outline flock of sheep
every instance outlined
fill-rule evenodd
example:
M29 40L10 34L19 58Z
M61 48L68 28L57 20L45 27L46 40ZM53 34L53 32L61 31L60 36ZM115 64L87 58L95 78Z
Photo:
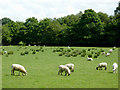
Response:
M72 72L74 72L74 64L70 63L69 64L61 65L59 65L59 68L58 75L61 74L61 76L64 71L65 73L65 77L68 73L68 77L71 73ZM21 71L23 76L23 74L26 75L27 75L27 71L22 65L16 64L12 64L11 76L12 75L14 75L14 71L19 71L19 76L20 74ZM102 70L103 66L104 67L106 71L107 69L107 63L105 62L101 63L99 63L99 64L96 68L96 70L99 70L97 69ZM117 72L118 64L117 63L113 63L112 68L113 66L113 73L116 73ZM113 49L110 49L108 53L103 52L102 54L105 54L107 56L111 55L109 54L112 53ZM88 60L89 61L93 61L93 59L88 57L87 61ZM116 48L115 46L114 49ZM8 52L3 52L6 53ZM70 47L69 46L69 48L70 48Z

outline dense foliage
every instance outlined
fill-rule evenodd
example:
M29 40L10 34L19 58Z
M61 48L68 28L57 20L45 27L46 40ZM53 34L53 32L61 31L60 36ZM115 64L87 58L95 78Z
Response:
M78 14L74 15L69 15L64 17L51 19L52 18L46 18L42 20L38 21L35 17L27 18L25 22L21 22L17 21L15 22L8 18L2 18L2 44L5 45L17 45L21 44L28 45L28 44L35 45L33 44L40 45L57 45L61 46L65 45L76 46L118 46L118 45L117 41L120 40L118 36L118 32L120 27L120 15L109 16L105 13L100 12L96 13L94 10L90 9L86 10L85 9L84 13L80 12Z

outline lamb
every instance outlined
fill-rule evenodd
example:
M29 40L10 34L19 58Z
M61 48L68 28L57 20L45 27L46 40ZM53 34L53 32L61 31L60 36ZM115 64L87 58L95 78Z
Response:
M4 54L7 54L9 52L5 51L4 50Z
M12 64L11 76L12 75L14 75L14 71L19 71L19 76L21 71L23 76L23 72L26 76L27 75L27 71L26 70L22 65L16 64Z
M62 72L65 71L65 77L68 73L68 77L71 73L70 70L67 66L63 65L60 65L59 67L58 76L60 72L62 76Z
M110 54L110 53L106 53L106 57L111 55Z
M112 67L113 65L113 73L117 72L118 64L117 63L113 63Z
M70 49L70 46L68 46L68 49Z
M100 64L96 67L97 71L99 67L102 71L102 67L105 67L105 71L107 68L107 63L105 62L101 63L98 63Z
M93 61L93 59L88 57L87 60L89 61Z
M74 64L70 63L71 64L65 64L65 66L66 66L72 71L70 72L74 72Z
M112 53L113 50L111 49L110 48L109 53Z

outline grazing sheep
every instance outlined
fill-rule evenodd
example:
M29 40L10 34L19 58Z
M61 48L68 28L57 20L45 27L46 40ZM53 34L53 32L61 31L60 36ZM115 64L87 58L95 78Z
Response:
M109 53L112 53L113 50L111 49L110 48Z
M98 63L100 64L96 67L97 71L99 67L102 71L102 67L105 67L105 71L107 68L107 63L105 62L101 63Z
M110 54L110 53L106 53L106 57L111 55Z
M70 49L69 45L68 48L69 49Z
M117 63L113 63L112 67L113 65L113 73L117 72L118 64Z
M93 59L88 57L87 60L89 61L93 61Z
M113 49L117 48L115 47L114 45Z
M72 71L70 72L74 72L74 64L70 63L71 64L65 64L65 66L66 66Z
M14 71L19 71L19 76L21 71L23 76L23 72L26 76L27 75L27 71L26 70L22 65L16 64L12 64L11 76L12 75L14 75Z
M4 54L7 54L9 52L5 51L4 50Z
M30 44L27 46L32 46Z
M66 66L64 65L60 65L59 67L58 76L60 72L62 76L62 72L65 71L65 77L68 73L68 77L69 76L71 72L70 73L70 69Z

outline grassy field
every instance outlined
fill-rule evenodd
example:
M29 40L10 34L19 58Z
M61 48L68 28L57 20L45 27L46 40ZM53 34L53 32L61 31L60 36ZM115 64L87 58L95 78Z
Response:
M2 55L2 88L118 88L118 73L113 74L112 71L112 65L114 62L118 63L118 50L117 48L112 52L110 56L106 57L105 55L101 55L97 57L99 58L93 58L93 61L87 61L87 54L85 57L81 57L81 55L75 56L70 56L70 57L66 55L60 56L58 55L62 52L57 51L59 52L54 51L58 49L58 47L43 47L40 51L33 54L34 50L36 50L39 48L36 46L25 47L15 46L6 46L2 47L4 51L12 51L13 53L13 55L4 55L6 54L0 55L1 57ZM63 75L58 75L59 65L62 64L66 64L68 63L74 63L75 65L75 71L70 74L72 75L68 76L64 76L64 72ZM15 63L20 64L24 66L26 69L28 73L28 75L26 76L21 76L23 75L18 76L18 71L15 72L16 75L15 76L11 76L11 65ZM94 53L100 50L101 48L98 47L71 47L75 50L70 50L72 51L68 53L70 53L76 50L81 50L85 49L86 51L86 53L88 53L92 51ZM106 62L108 63L108 67L107 70L96 70L96 68L100 62ZM107 53L110 48L102 48ZM28 51L28 54L25 54L21 52L26 52L24 51ZM59 47L65 49L67 50L67 47ZM88 51L88 49L91 49L91 51ZM94 48L98 49L96 50L94 50ZM23 55L20 54L22 53Z

